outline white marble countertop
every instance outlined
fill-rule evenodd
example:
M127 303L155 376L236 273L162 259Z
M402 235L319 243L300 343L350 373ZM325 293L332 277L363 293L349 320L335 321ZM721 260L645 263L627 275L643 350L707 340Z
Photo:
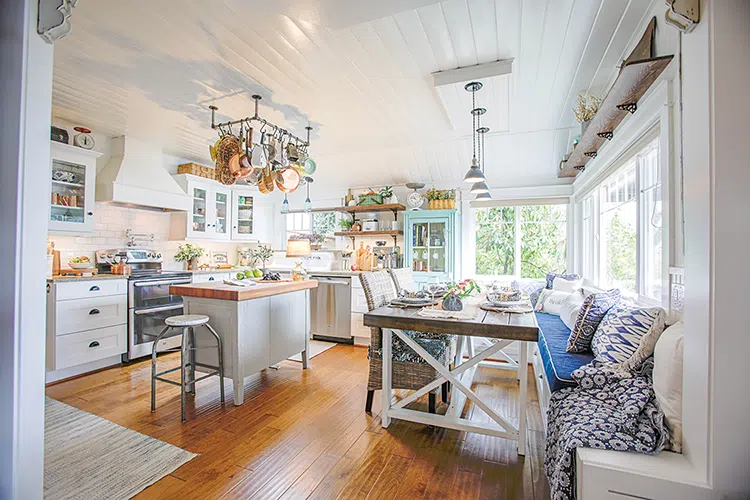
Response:
M46 278L48 282L72 282L83 281L106 280L128 279L128 275L119 275L103 273L102 274L78 276L54 276L50 278Z

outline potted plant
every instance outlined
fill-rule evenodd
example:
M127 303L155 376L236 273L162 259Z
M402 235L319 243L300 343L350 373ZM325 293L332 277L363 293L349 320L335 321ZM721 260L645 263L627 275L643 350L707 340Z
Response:
M267 272L266 262L273 257L273 251L270 246L264 245L259 245L255 249L250 252L251 256L256 262L261 260L264 276Z
M443 209L451 209L455 208L455 189L451 190L439 190L433 187L426 192L423 197L428 200L428 209L432 210Z
M189 243L183 245L179 245L177 254L175 256L175 260L178 262L186 262L187 270L193 270L197 269L197 259L205 254L205 250L199 246Z
M475 293L481 293L481 289L477 283L474 280L468 279L458 284L454 283L449 286L447 293L443 296L442 305L443 309L453 311L461 311L463 308L463 304L462 299L470 296Z
M602 100L598 97L581 92L577 96L575 107L572 109L577 120L581 125L581 136L583 136L591 121L597 112Z
M326 237L322 234L311 234L308 238L310 242L311 250L320 250Z
M379 193L384 203L389 204L396 203L398 202L397 198L394 202L393 186L385 186L380 189Z
M342 229L342 231L351 231L354 223L354 222L355 221L344 218L339 221L339 224Z

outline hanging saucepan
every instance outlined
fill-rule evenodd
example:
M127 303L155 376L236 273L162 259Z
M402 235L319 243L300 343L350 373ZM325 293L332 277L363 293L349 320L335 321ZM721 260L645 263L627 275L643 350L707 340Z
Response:
M315 173L317 167L316 163L313 159L308 156L304 163L304 170L307 175L311 175Z
M239 143L239 147L237 151L230 157L228 165L230 173L235 179L239 178L241 174L240 169L240 159L243 154L242 146L244 139L244 128L241 124L241 127L238 139Z
M247 135L245 139L245 150L239 159L240 173L239 177L245 179L249 177L253 170L251 162L251 152L250 148L252 144L253 129L250 127L248 130Z
M274 177L276 185L282 192L289 193L293 192L299 187L301 178L299 173L294 167L285 167L274 172Z
M266 194L272 192L274 188L273 169L272 171L271 161L268 161L262 172L258 185L259 189L262 194Z

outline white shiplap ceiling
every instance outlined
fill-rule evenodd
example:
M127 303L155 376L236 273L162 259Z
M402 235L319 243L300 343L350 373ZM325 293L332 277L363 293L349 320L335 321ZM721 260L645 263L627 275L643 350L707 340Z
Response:
M499 124L487 137L487 175L492 186L521 186L571 182L556 179L556 165L578 128L570 111L576 93L589 88L600 92L613 80L628 45L639 35L653 0L451 0L437 3L427 0L170 0L91 0L80 2L73 13L73 34L55 44L53 115L111 136L128 135L158 143L166 152L208 164L208 145L213 142L208 104L218 105L220 119L253 115L252 93L262 94L261 115L302 135L308 122L315 128L312 150L319 166L316 186L384 185L414 181L447 185L459 183L472 156L468 127L454 127L453 111L444 107L432 81L432 73L505 59L513 59L513 74L505 79L510 105L502 111L498 85L489 85L477 94L477 104L488 108L486 122Z

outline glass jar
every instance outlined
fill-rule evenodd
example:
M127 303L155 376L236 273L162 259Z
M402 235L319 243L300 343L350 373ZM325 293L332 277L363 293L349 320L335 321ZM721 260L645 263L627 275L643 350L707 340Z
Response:
M302 261L296 261L295 266L291 272L291 276L293 281L303 281L307 279L308 272L302 267Z

